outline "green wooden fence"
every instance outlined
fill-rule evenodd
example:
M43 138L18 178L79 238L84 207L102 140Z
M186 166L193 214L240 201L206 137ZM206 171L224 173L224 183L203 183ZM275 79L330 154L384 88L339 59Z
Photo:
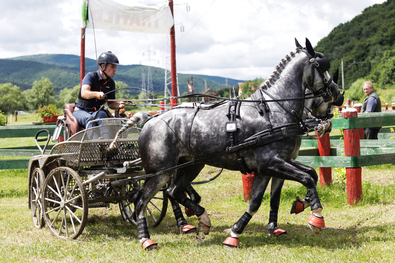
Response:
M341 156L344 152L343 140L341 139L342 135L331 136L331 156L319 156L318 149L318 141L305 138L302 142L302 147L307 149L301 149L297 160L311 167L358 167L390 163L395 163L395 140L389 138L395 138L395 131L391 128L381 128L379 135L379 140L361 140L361 156ZM339 118L333 119L333 129L355 129L368 127L387 126L395 125L395 112L384 112L382 113L375 113L361 114L356 118L351 119ZM5 160L0 160L0 169L21 169L26 168L30 157L41 153L36 146L29 146L27 147L12 147L0 149L0 156L13 156L18 157L23 156L28 158ZM23 126L6 126L0 127L0 138L23 137L34 137L37 132L42 129L48 129L52 135L56 125L25 125Z
M308 140L306 139L302 141L302 147L315 147L312 149L304 149L300 150L297 160L311 167L359 167L383 164L391 163L395 163L395 128L382 128L379 133L378 140L360 140L361 152L359 156L341 156L344 152L344 142L337 136L330 136L331 152L331 156L319 156L318 149L317 150L318 144L317 140ZM333 129L355 129L371 127L388 126L395 125L395 112L384 112L380 113L371 113L359 114L357 118L339 118L333 119Z
M0 156L4 156L17 157L17 159L8 159L0 160L0 170L5 169L24 169L28 167L30 157L33 156L41 154L37 147L38 146L28 146L24 147L14 147L0 148ZM34 138L36 134L39 130L47 129L52 135L56 126L54 125L21 125L19 126L0 126L0 138L29 137ZM24 157L29 157L29 158L22 158ZM50 147L47 148L50 149Z

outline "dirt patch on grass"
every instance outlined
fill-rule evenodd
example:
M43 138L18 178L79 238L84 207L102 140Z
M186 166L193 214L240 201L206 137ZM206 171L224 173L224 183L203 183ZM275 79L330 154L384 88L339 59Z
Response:
M393 164L388 166L379 166L363 167L362 170L362 181L366 181L370 182L374 184L383 185L395 184L395 175L394 168Z

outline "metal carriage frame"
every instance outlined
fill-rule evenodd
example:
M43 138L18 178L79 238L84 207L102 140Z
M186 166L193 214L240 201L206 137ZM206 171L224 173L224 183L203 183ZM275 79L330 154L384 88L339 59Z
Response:
M107 149L118 131L127 120L118 118L95 120L88 124L90 128L80 131L63 142L55 144L48 155L45 151L51 136L47 130L40 130L36 135L36 143L42 153L30 159L28 167L29 201L33 223L36 228L40 229L46 226L54 236L67 239L76 239L82 232L87 222L89 208L108 207L111 203L118 204L123 219L128 222L137 225L134 215L134 202L144 182L151 175L146 175L141 165L136 137L137 133L131 133L132 129L122 133L121 137L116 143L115 150L109 151ZM166 215L168 200L163 190L151 200L146 210L148 227L157 227ZM99 121L103 122L101 126L90 127ZM40 135L46 132L48 136L44 139L40 139ZM38 142L46 141L45 146L41 147Z

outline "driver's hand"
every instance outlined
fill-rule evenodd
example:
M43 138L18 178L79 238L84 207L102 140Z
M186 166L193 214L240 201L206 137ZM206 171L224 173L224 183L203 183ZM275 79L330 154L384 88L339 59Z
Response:
M125 102L124 101L120 101L119 103L119 107L120 109L125 107Z
M102 100L106 98L106 95L102 92L97 92L96 96L97 94L96 98L100 100Z

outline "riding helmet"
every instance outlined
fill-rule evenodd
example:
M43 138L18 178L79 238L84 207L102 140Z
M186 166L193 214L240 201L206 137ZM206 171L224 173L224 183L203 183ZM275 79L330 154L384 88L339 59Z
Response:
M106 52L101 53L97 60L97 64L99 65L99 68L101 64L105 64L103 70L105 70L107 64L112 64L119 65L119 61L115 54L114 54L110 51Z

